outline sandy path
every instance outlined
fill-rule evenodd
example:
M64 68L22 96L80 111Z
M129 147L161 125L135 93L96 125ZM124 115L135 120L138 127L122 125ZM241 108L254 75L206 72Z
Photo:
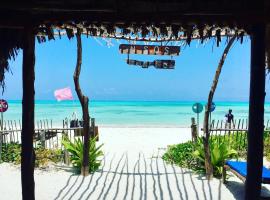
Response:
M97 172L85 178L72 174L69 169L56 171L54 170L48 172L37 170L35 171L36 191L36 199L40 200L57 199L106 199L110 200L117 199L198 199L222 199L226 200L235 199L240 199L243 197L244 185L235 177L230 178L227 186L223 185L219 180L215 179L209 182L203 177L194 174L187 170L171 165L165 164L161 158L165 147L169 144L177 143L190 139L190 129L168 128L100 128L100 143L105 143L104 147L105 155L102 168ZM0 164L0 188L1 200L12 200L20 199L20 171L8 164Z

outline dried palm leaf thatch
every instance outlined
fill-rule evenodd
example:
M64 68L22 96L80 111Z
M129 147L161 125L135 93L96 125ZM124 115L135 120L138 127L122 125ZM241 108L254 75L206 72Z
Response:
M203 43L205 39L209 39L214 38L218 47L222 37L226 36L231 37L236 35L238 40L242 41L244 36L247 35L245 29L234 26L211 24L170 24L162 23L158 24L136 23L124 24L92 23L91 24L84 22L77 23L73 22L68 22L60 25L58 24L46 24L39 27L37 31L38 39L39 42L45 42L47 38L48 40L53 39L58 36L67 35L69 39L73 38L78 29L80 29L82 33L88 36L102 37L131 40L144 41L158 42L163 41L177 41L181 40L186 42L187 45L190 45L190 42L195 39L199 40ZM47 37L44 39L41 37Z
M10 60L15 60L15 59L18 54L19 49L22 48L23 44L22 36L22 32L18 31L14 31L14 29L0 29L0 42L1 46L0 51L0 85L2 88L2 92L4 92L5 86L5 81L4 83L5 76L5 72L9 71L10 69L10 63L9 65Z
M181 45L190 45L192 40L199 40L203 43L210 39L214 39L218 47L221 41L221 37L225 37L229 38L235 35L242 43L244 35L247 35L245 28L230 24L231 25L223 24L205 24L187 23L185 24L179 23L110 23L105 22L71 21L67 22L57 22L41 24L35 27L35 32L38 42L41 43L66 35L70 40L74 37L78 31L88 36L102 37L118 39L155 42L170 41L182 41ZM0 85L4 92L5 85L4 80L6 71L9 71L10 67L9 62L11 59L15 59L20 48L23 48L23 29L18 30L10 29L0 29L0 42L1 46L0 51ZM269 46L270 42L268 42Z

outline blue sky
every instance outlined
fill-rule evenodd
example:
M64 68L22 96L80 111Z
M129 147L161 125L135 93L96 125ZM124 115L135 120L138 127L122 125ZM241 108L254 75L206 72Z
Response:
M154 68L144 69L134 66L127 65L124 60L128 57L119 53L118 50L119 43L128 43L124 41L113 41L113 47L108 48L105 41L100 38L98 39L83 37L83 63L80 81L83 92L89 96L91 100L147 100L191 101L198 100L203 101L207 99L208 94L219 60L224 48L225 38L219 48L211 40L204 46L195 41L189 46L182 48L179 56L173 57L176 61L176 66L174 70L158 70ZM36 99L54 99L53 90L69 86L73 89L73 94L76 98L73 81L73 74L76 62L76 38L69 41L66 37L41 44L36 43ZM215 101L248 101L249 91L250 39L246 38L243 44L236 42L229 53L223 69L215 96ZM16 61L11 63L13 72L6 75L6 89L2 98L11 99L21 99L22 95L22 85L21 72L22 54L20 53ZM153 56L147 56L131 55L130 58L150 61L163 58L167 59L171 57ZM269 91L269 76L267 79L267 91ZM267 101L270 101L270 95L267 95Z

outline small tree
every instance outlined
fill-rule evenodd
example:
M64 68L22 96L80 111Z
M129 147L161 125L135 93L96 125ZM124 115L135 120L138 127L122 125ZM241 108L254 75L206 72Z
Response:
M205 163L206 175L208 179L212 179L213 175L213 167L211 163L211 157L209 143L210 132L209 129L209 116L212 102L214 95L219 79L220 73L221 75L222 68L228 53L236 37L237 36L233 36L229 41L223 53L218 65L213 82L208 96L208 101L205 109L204 124L204 129L203 127L204 133L203 139L204 147L205 159Z
M83 158L83 162L81 170L81 175L85 176L89 175L89 141L90 137L89 128L90 120L88 106L89 100L87 96L83 95L82 91L81 90L79 82L79 78L81 70L82 58L82 50L81 33L78 28L77 34L76 32L77 46L77 61L75 71L73 76L75 87L76 92L78 96L82 108L83 116L83 125L84 141Z

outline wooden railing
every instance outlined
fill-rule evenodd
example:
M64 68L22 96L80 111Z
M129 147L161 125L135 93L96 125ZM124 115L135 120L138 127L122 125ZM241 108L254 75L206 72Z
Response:
M34 137L34 147L41 144L45 148L62 148L61 141L64 133L72 142L75 138L80 137L83 141L83 127L70 127L72 120L66 119L62 121L62 127L53 128L53 121L45 119L46 120L40 120L36 122ZM21 143L21 122L13 120L7 120L3 122L3 130L0 130L0 138L2 135L2 143ZM97 129L95 123L95 118L91 118L90 130L95 136ZM1 123L0 126L1 128Z
M214 138L216 138L219 143L224 141L228 142L228 145L233 145L235 149L239 151L238 153L246 153L247 145L248 120L246 119L237 119L239 120L234 120L234 122L229 124L224 122L223 120L212 120L209 130L210 130L210 141ZM196 126L195 121L194 117L191 121L192 123L191 128L192 140L195 142L198 136L197 131L197 124ZM270 125L269 120L266 120L265 123L264 134L264 138L270 134ZM203 131L203 128L200 130Z

